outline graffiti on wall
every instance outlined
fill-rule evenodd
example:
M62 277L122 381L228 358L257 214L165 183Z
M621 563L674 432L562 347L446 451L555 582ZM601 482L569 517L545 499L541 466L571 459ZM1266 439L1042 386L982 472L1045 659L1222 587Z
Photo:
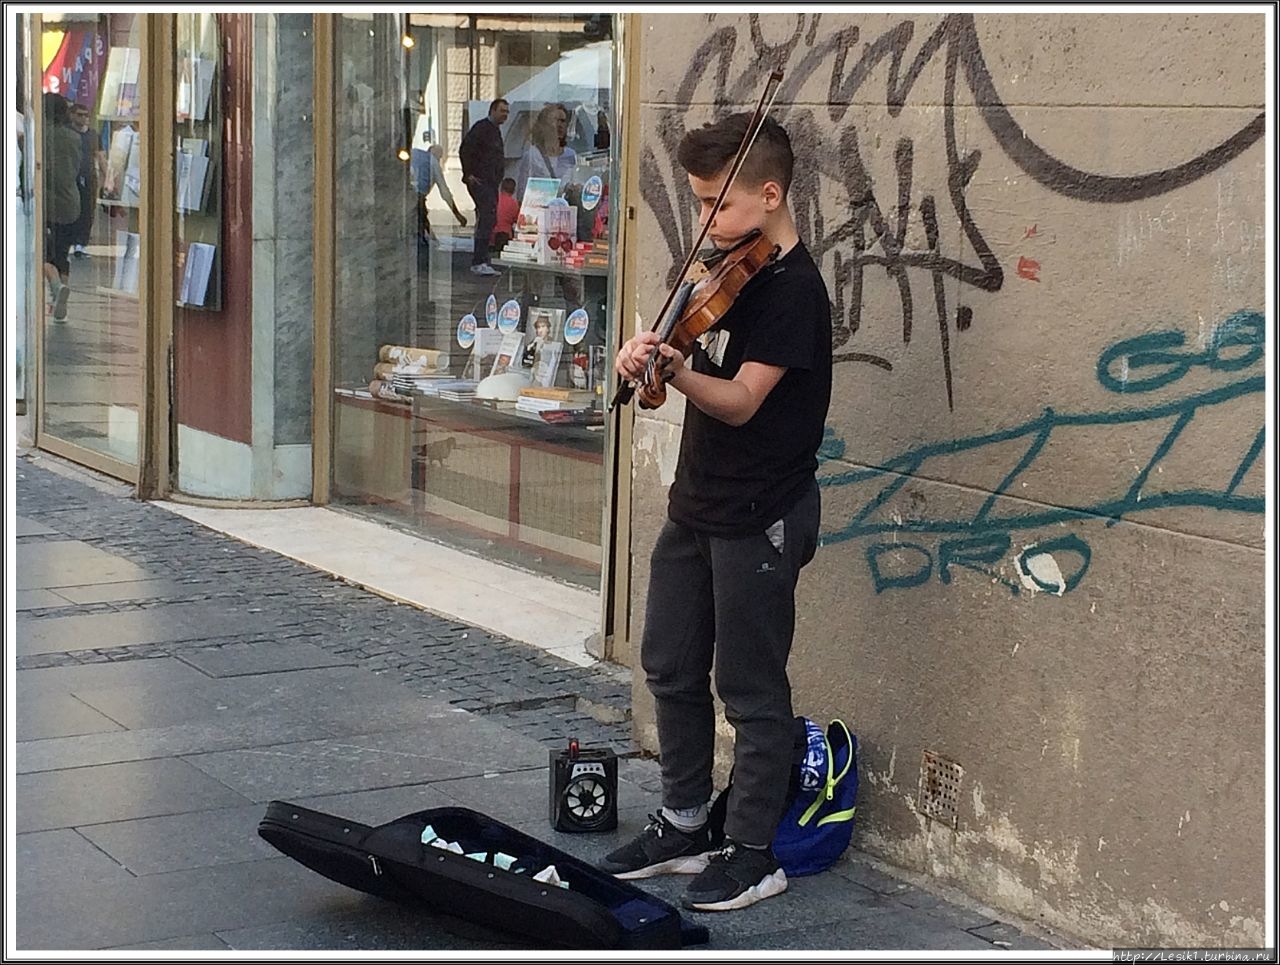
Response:
M1212 411L1239 398L1264 394L1265 320L1259 312L1241 310L1218 323L1201 351L1187 346L1183 331L1167 330L1119 340L1100 353L1095 374L1102 387L1137 404L1106 411L1071 413L1045 409L1039 416L1008 429L911 448L878 466L820 476L822 487L864 486L869 494L844 525L821 535L822 545L866 538L865 557L877 592L925 585L935 573L942 584L951 584L954 569L976 570L1017 594L1028 588L1062 595L1077 587L1089 567L1092 552L1087 540L1074 532L1035 542L1035 533L1067 522L1105 520L1105 526L1170 507L1197 507L1251 514L1265 513L1265 495L1240 491L1242 482L1263 453L1266 429L1260 427L1229 480L1219 489L1154 485L1151 477L1195 418L1214 418ZM1042 506L999 514L996 502L1030 471L1047 445L1081 430L1103 426L1139 426L1164 420L1173 423L1123 492L1102 493L1093 501L1073 506ZM942 475L930 470L930 461L960 453L997 455L1010 442L1025 442L1023 453L973 516L966 518L905 518L882 511L912 477ZM1230 376L1226 383L1152 404L1142 404L1150 393L1172 386L1198 368ZM830 429L819 456L826 463L842 457L844 445ZM997 567L1010 556L1016 535L1034 540L1013 556L1016 583Z
M796 14L792 34L779 42L767 41L759 13L749 15L746 41L734 26L717 27L696 52L674 98L681 106L706 97L706 81L718 113L755 100L762 77L776 65L787 71L777 101L788 106L782 118L795 144L803 146L806 163L798 167L790 195L799 228L833 291L835 363L865 363L892 372L890 359L848 345L863 325L863 284L867 271L883 271L896 290L901 309L901 340L909 345L917 319L913 278L926 286L931 323L938 330L939 372L950 410L955 408L951 334L968 331L974 322L973 305L960 303L952 279L964 289L993 293L1002 290L1005 274L985 237L980 214L969 206L966 192L982 161L981 150L962 151L957 133L956 90L961 78L995 142L1016 167L1054 194L1090 203L1126 203L1165 194L1217 170L1262 138L1265 118L1261 113L1226 140L1191 159L1142 175L1118 176L1080 170L1053 156L1027 135L1002 100L983 55L972 14L948 14L911 56L915 22L905 20L858 48L861 37L857 25L819 32L820 14ZM943 58L943 137L947 175L944 197L925 192L917 201L916 144L910 137L899 138L894 146L895 184L878 195L863 157L864 137L850 111L854 98L876 70L887 63L884 103L891 118L900 115L923 71L936 58ZM676 274L694 234L687 186L676 162L676 148L686 129L683 108L659 116L656 143L641 148L641 195L656 219L671 258L668 282ZM831 219L819 206L819 178L838 183L848 210ZM830 73L825 106L812 108L796 103L800 89L819 73ZM945 251L943 224L958 224L966 250ZM1038 281L1039 263L1023 258L1016 273L1027 281ZM909 238L909 222L918 216L924 238Z

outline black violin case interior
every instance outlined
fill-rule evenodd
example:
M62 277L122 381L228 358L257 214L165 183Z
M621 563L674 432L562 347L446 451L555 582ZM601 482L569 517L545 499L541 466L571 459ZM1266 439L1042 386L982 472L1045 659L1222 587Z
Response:
M357 890L465 920L528 941L531 948L633 949L674 949L708 941L708 929L685 920L674 906L484 814L462 807L432 808L372 827L285 802L270 802L258 834L280 851L326 877ZM466 853L501 853L519 859L515 868L540 869L553 864L568 889L532 880L533 869L520 873L422 843L423 829L430 825L441 839L460 844Z

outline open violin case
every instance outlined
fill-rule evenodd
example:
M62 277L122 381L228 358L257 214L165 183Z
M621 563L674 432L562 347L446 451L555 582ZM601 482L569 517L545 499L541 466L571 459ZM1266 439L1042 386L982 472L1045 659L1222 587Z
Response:
M283 853L332 880L361 891L472 922L527 941L530 948L627 949L675 949L708 941L707 928L686 921L675 907L568 854L485 815L463 807L435 808L409 814L375 828L285 802L273 801L259 825L259 835ZM552 864L568 888L535 880L532 875ZM460 846L465 854L422 843L426 827L440 839ZM495 853L514 860L509 869L493 863Z

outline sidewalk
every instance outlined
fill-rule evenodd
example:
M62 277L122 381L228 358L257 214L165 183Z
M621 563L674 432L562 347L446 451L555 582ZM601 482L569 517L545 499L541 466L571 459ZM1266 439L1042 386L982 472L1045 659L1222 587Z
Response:
M480 810L589 861L638 831L659 802L657 768L630 739L630 672L603 662L585 667L502 636L386 599L282 556L229 539L162 508L130 499L125 486L48 469L57 460L41 454L17 462L16 639L16 944L18 950L511 950L510 939L351 891L280 855L255 834L268 801L283 799L374 825L431 806L459 804ZM692 915L710 927L711 942L690 952L756 949L914 949L987 951L1053 948L967 903L952 903L893 874L857 851L855 846L832 872L792 881L787 894L733 914ZM552 831L547 820L548 753L572 736L586 745L610 745L620 756L620 829L609 835L564 835ZM687 881L681 877L652 879L641 886L674 902Z

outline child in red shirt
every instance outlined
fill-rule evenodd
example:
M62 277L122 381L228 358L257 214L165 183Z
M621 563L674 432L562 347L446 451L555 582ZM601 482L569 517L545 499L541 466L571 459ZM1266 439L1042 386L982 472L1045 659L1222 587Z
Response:
M506 178L501 181L497 204L496 224L490 240L492 247L501 250L511 238L515 222L519 213L519 203L514 196L515 182L513 178Z

